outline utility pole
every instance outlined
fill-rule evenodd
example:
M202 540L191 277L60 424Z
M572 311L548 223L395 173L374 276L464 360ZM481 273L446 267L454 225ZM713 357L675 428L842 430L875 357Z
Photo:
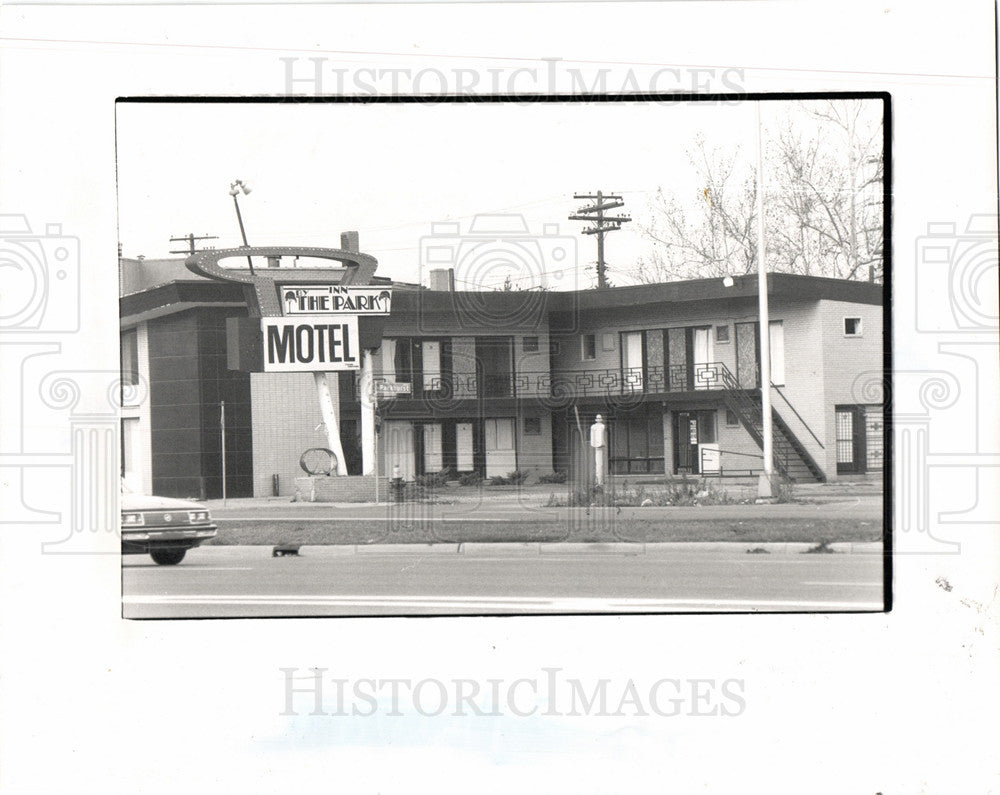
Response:
M595 194L575 194L573 199L594 201L595 203L581 208L574 214L569 216L569 220L588 221L595 225L584 229L583 234L597 234L597 288L604 288L608 286L606 275L606 264L604 258L604 235L609 232L620 230L622 224L632 221L631 216L605 216L606 211L624 207L624 202L621 196L608 194L599 191Z
M195 242L203 240L218 239L217 236L196 236L192 233L179 237L171 237L169 242L184 242L188 244L188 250L171 250L170 253L175 254L196 254Z

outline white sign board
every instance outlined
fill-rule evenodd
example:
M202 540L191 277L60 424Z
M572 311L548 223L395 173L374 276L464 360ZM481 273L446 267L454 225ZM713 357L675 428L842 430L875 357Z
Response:
M376 383L376 388L379 395L388 395L411 394L412 388L410 383L398 382L388 382L380 381Z
M296 315L340 314L359 315L389 315L391 307L391 290L384 287L344 287L336 285L293 285L279 287L283 313L287 316Z
M261 319L265 372L321 372L360 369L361 350L359 343L357 316L345 315L336 317L303 315L292 318L265 317Z
M699 446L699 451L701 459L701 469L703 473L708 472L718 472L720 467L720 450L718 444L703 444Z

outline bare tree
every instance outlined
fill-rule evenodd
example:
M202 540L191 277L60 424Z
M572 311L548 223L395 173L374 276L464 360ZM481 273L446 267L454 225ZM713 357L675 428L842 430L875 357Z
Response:
M787 234L776 234L777 251L781 251L786 259L799 260L807 273L813 272L839 278L864 280L881 275L883 229L882 200L882 132L881 117L873 103L859 100L839 100L820 103L802 103L801 110L818 124L817 131L808 136L798 132L790 116L778 136L772 161L783 189L775 197L779 211L786 217L784 227L799 239L790 241Z
M882 132L879 108L859 100L839 100L822 103L800 103L787 115L777 134L771 134L766 156L765 222L768 266L771 271L880 281L883 240L882 215ZM686 154L703 188L698 196L681 198L660 189L651 203L652 219L643 231L652 244L650 255L640 260L629 274L641 283L754 272L756 268L756 167L742 158L744 174L739 172L740 152L707 148L704 136L698 136Z
M689 197L686 205L661 189L655 194L653 219L642 231L654 244L650 257L641 259L631 274L643 282L653 282L751 272L756 268L756 236L754 232L754 209L756 201L756 185L754 173L740 177L736 173L739 151L729 154L715 148L708 149L704 136L698 136L687 153L703 187L697 195Z

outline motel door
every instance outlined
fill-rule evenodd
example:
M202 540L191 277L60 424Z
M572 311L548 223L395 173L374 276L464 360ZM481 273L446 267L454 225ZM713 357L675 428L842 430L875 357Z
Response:
M414 449L414 428L410 422L402 421L388 421L384 423L382 435L385 439L385 448L386 452L384 469L386 476L392 477L393 467L399 465L401 477L405 480L413 480L416 473Z
M456 443L456 468L458 472L470 472L475 469L474 456L474 442L473 423L461 422L463 423L456 423L455 429Z
M502 476L516 469L516 459L514 439L514 421L511 417L510 418L486 419L484 423L484 434L486 466L486 477Z
M714 379L711 374L706 373L706 367L713 359L713 346L711 332L711 327L699 327L693 329L694 389L706 389L711 387Z
M676 412L675 417L674 439L675 471L679 473L697 473L698 447L698 437L697 414L693 412Z
M837 470L838 474L861 473L866 471L867 444L866 433L865 411L863 406L849 406L839 405L835 407L836 413L836 442Z
M423 438L423 473L430 473L441 472L443 467L442 423L427 423L422 426Z
M700 411L683 411L675 413L674 434L674 449L675 471L679 473L701 474L703 470L707 472L719 471L719 447L717 441L715 411L708 410Z

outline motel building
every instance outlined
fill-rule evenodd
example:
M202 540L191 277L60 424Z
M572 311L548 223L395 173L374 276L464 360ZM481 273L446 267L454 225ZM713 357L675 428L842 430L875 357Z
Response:
M609 475L632 483L686 476L755 479L763 468L759 352L757 275L737 276L729 286L716 279L564 292L520 291L455 291L452 271L436 270L426 287L375 277L369 287L391 293L391 310L381 321L380 337L365 355L376 400L363 399L365 375L358 369L331 371L327 377L339 423L343 478L329 477L341 499L373 499L375 467L384 479L447 472L452 479L475 471L485 478L527 470L530 482L551 471L574 473L587 460L588 430L598 413L607 421ZM312 373L233 370L232 341L226 320L251 315L243 285L196 276L182 260L121 259L121 350L124 380L139 387L125 392L121 432L123 477L133 490L160 495L209 499L222 496L222 403L225 416L226 493L231 497L292 496L306 475L300 463L306 451L329 446ZM795 482L831 482L840 479L881 478L883 465L883 285L795 275L768 275L774 458L777 472ZM315 367L362 352L343 348L343 340L356 339L332 315L329 327L299 341L275 332L271 340L287 358L293 345L308 346Z

